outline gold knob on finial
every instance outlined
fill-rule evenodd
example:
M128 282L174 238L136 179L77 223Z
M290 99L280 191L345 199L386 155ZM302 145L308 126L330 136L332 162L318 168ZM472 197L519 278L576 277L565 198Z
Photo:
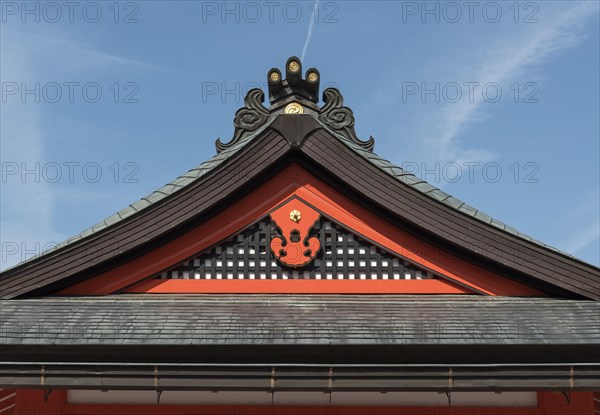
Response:
M302 106L298 103L294 102L292 102L285 107L284 113L287 114L303 114L304 110Z
M318 76L316 72L310 72L308 76L308 79L309 81L314 83L315 82L318 80Z
M276 82L280 80L280 74L276 71L274 71L270 73L269 77L271 81Z
M302 216L300 211L296 210L294 210L290 212L290 220L297 223L300 221Z
M290 72L295 73L299 71L300 67L299 63L296 61L292 61L291 63L290 61L288 68Z

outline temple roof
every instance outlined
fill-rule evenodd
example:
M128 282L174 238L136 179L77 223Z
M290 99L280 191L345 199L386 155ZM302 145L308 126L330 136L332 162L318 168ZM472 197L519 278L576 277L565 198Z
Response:
M219 138L216 144L217 152L215 156L145 197L40 255L29 259L2 273L0 283L4 297L12 297L14 291L4 287L12 285L10 281L13 275L25 274L30 267L42 266L45 260L93 240L98 235L103 235L124 222L133 220L149 209L165 203L183 190L192 188L200 181L208 176L220 174L251 145L261 140L271 132L276 131L287 137L290 146L284 152L292 154L300 152L315 162L317 149L312 142L307 145L307 136L319 137L324 146L335 140L362 160L375 167L396 182L417 192L448 211L457 212L465 218L464 229L469 228L474 221L499 231L508 239L515 242L517 251L524 245L526 251L537 252L531 260L534 265L522 267L519 271L537 277L537 266L547 267L543 258L550 256L565 269L570 269L567 273L553 278L561 287L584 296L600 300L600 270L596 267L524 234L450 195L377 155L373 151L374 139L363 140L357 137L354 128L354 116L351 109L344 106L342 97L338 89L328 88L323 93L324 106L318 107L317 100L320 75L316 69L309 69L304 80L301 75L301 62L293 56L286 64L286 79L282 79L280 71L273 68L268 74L270 108L263 107L264 93L260 88L249 91L245 100L245 106L236 113L234 123L235 129L232 138L224 144ZM514 259L497 257L492 259L510 268L523 258ZM485 247L472 249L478 255L488 256ZM412 220L417 227L422 225L422 219ZM583 280L569 281L581 273ZM270 164L268 159L262 162L265 170ZM323 159L317 162L322 165L329 163ZM437 236L446 237L451 235L442 235L438 232Z

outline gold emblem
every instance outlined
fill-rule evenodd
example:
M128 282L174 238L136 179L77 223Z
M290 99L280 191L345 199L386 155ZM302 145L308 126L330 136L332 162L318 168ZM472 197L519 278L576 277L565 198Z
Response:
M297 61L293 61L289 63L288 69L293 73L299 72L298 71L300 67L298 62Z
M292 102L286 106L284 110L285 114L303 114L304 112L303 107L299 104L295 102Z
M296 210L294 210L290 212L290 219L294 222L298 223L301 219L302 216L300 211Z
M318 80L318 76L316 72L310 72L308 76L308 80L311 82L316 82Z
M276 82L280 80L280 77L278 72L274 71L270 74L270 77L271 81Z

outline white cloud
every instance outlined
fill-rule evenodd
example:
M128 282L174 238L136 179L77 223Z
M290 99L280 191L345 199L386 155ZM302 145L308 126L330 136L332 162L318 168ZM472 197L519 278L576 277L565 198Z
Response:
M567 219L559 226L564 232L572 235L559 243L560 248L566 252L576 255L600 239L600 205L597 192L591 192L591 194L584 196L581 200L574 204L572 211L565 215ZM600 259L597 252L594 260Z
M470 67L459 69L462 79L473 80L483 85L492 82L502 84L513 80L535 65L541 64L552 55L576 45L586 36L582 28L584 22L590 17L598 13L598 5L594 2L579 2L577 3L567 3L567 7L553 8L548 7L548 11L538 23L512 36L505 36L500 40L486 44L484 50L466 52L477 57L478 62L470 63ZM447 104L428 125L438 126L431 131L425 141L426 148L437 149L437 156L439 160L460 162L466 160L488 161L494 156L484 148L464 148L459 141L460 135L474 123L480 121L490 114L482 112L483 94L474 94L474 102L464 99L456 103Z
M563 244L563 249L568 252L574 255L586 248L600 238L600 219L596 219L580 229Z
M69 62L76 62L83 59L98 64L116 64L136 66L147 69L158 70L164 70L162 67L141 61L124 57L114 54L107 53L97 49L91 45L65 38L62 33L56 31L50 34L49 33L39 34L29 34L30 39L35 44L38 49L46 49L53 46L55 50L59 50L62 55L71 55L73 59L65 59ZM68 58L68 56L63 57Z
M32 99L23 103L17 95L7 98L5 103L1 103L0 119L1 155L3 169L15 167L19 169L18 174L5 177L2 183L1 200L1 228L2 256L0 260L0 269L5 269L33 256L48 247L64 240L69 236L56 230L54 224L57 200L74 200L83 193L92 198L92 192L72 186L67 189L58 189L45 181L41 174L44 163L48 161L45 149L49 129L44 120L44 103L37 103ZM26 25L4 25L1 29L1 73L3 82L14 82L18 84L44 79L54 72L62 74L80 72L82 68L90 68L123 65L145 69L163 69L157 66L103 52L82 42L67 38L60 28L49 26L37 26L32 30ZM23 168L37 171L37 175L32 173L22 177Z
M3 173L15 167L19 170L15 175L2 177L1 217L2 229L1 237L2 253L0 264L2 269L15 264L37 253L48 244L60 242L65 236L53 229L53 195L47 183L33 173L22 176L23 167L35 171L35 164L44 159L44 133L41 124L41 107L35 103L22 103L18 100L8 100L1 104L0 116L1 157ZM2 72L2 80L32 79L39 75L32 70L34 66L28 58L28 46L17 33L3 27L1 52Z

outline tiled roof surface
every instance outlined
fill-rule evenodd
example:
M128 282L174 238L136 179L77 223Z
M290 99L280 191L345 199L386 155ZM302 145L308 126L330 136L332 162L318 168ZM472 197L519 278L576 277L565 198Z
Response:
M121 295L101 297L54 297L10 300L1 303L2 324L0 328L0 344L20 345L27 344L111 345L142 344L160 345L285 344L413 344L476 344L494 345L513 344L534 345L557 344L565 345L598 344L600 340L600 303L595 301L537 298L437 295L220 295L183 295L154 295Z

